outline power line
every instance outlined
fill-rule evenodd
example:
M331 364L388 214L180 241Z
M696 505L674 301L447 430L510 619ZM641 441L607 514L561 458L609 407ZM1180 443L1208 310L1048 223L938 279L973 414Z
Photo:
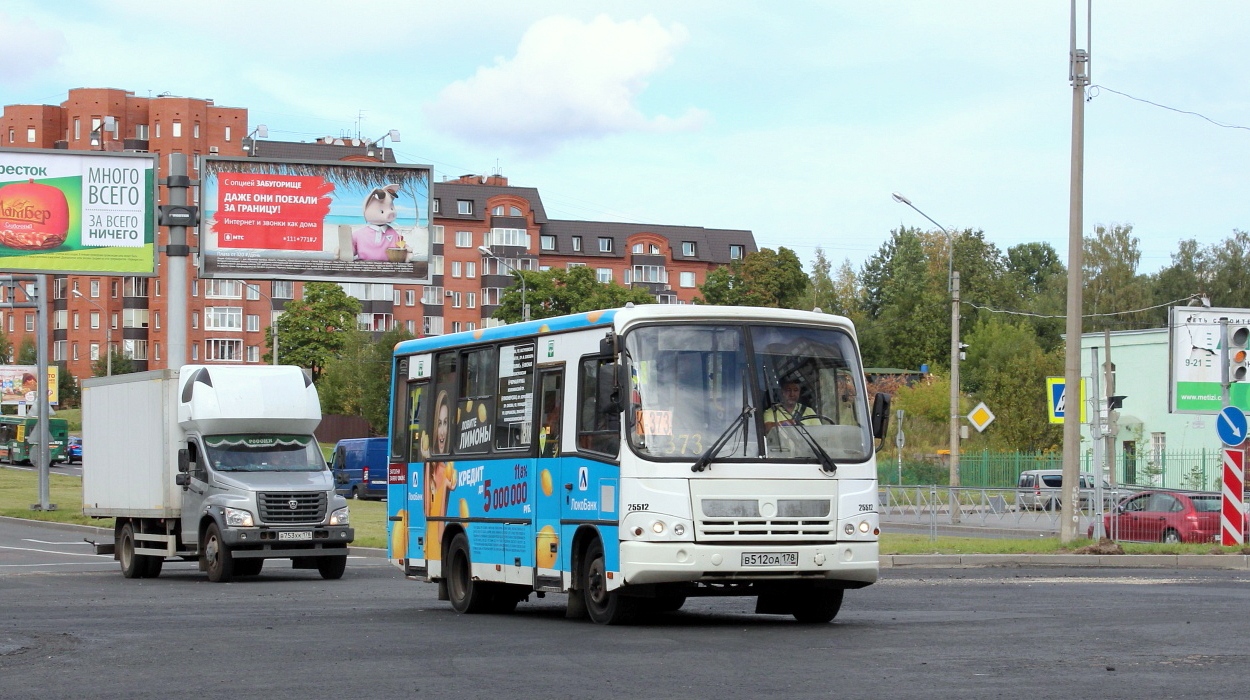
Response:
M1101 313L1083 314L1081 318L1109 317L1140 313L1166 307L1172 306L1181 302L1186 302L1201 298L1201 295L1195 294L1187 297L1152 306L1134 310ZM967 301L962 302L977 309L994 313L1050 319L1064 319L1067 315L1052 315L1027 312L997 309Z
M1224 128L1250 130L1250 127L1232 124L1227 124L1216 121L1200 113L1176 108L1124 93L1102 85L1094 85L1089 88L1087 100L1091 100L1098 95L1099 90L1104 90L1127 98L1181 114L1196 116L1214 125Z

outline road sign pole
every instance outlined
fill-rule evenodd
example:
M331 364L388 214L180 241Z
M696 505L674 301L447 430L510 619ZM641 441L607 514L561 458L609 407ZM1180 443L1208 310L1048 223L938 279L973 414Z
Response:
M1244 471L1244 452L1241 448L1227 447L1224 450L1223 465L1221 523L1222 536L1221 544L1225 546L1234 546L1244 544L1244 533L1243 529L1244 517L1243 511Z

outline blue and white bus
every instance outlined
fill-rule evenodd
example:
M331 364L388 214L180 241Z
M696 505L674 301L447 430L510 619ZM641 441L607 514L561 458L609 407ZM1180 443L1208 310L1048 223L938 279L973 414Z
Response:
M870 410L854 328L846 318L818 313L762 308L643 304L401 342L394 351L388 503L389 555L410 579L439 583L439 596L461 612L510 612L531 594L568 593L568 615L608 624L627 622L641 613L678 610L689 596L755 595L758 613L791 615L803 622L829 622L839 612L844 590L868 586L879 577L876 451L889 415L888 396L877 395Z

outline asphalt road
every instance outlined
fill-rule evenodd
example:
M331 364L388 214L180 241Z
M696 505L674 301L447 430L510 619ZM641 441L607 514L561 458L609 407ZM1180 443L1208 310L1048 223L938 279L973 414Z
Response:
M170 697L361 698L718 698L1144 698L1241 696L1250 678L1246 615L1250 607L1250 574L1228 570L886 569L878 585L848 593L842 612L832 625L805 626L789 618L753 615L750 599L692 599L683 610L634 627L608 628L563 618L564 596L533 599L508 616L461 616L437 599L434 585L408 582L382 558L352 558L342 581L332 581L270 561L261 577L213 585L191 564L169 562L158 580L124 580L111 558L92 556L80 533L0 519L0 698L166 698Z

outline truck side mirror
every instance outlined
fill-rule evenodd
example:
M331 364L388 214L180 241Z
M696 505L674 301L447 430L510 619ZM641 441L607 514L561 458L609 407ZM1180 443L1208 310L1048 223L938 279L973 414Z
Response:
M180 473L185 473L190 471L190 466L188 450L183 448L179 449L177 458L178 462L177 466Z

